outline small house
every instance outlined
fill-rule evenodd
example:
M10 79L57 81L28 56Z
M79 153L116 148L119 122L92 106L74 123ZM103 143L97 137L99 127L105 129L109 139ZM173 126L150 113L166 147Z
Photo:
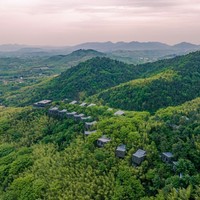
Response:
M167 163L171 163L173 161L173 157L174 157L172 153L170 152L163 152L161 156L163 162Z
M132 156L132 163L135 165L140 165L145 158L146 156L146 151L142 150L143 149L138 149Z
M84 118L84 114L76 114L75 113L74 118L76 121L80 121L83 116Z
M77 100L76 102L75 100L69 103L70 104L72 105L77 104Z
M51 116L56 116L58 113L59 112L58 107L52 107L54 108L50 108L48 111L48 114Z
M119 110L113 114L116 116L121 116L125 114L124 111Z
M126 146L123 144L122 144L118 146L115 152L116 157L123 158L125 157L126 151Z
M79 105L82 107L83 107L87 106L87 103L84 102Z
M97 140L97 146L100 147L104 147L104 145L111 141L111 139L106 137L107 136L103 136Z
M90 134L96 133L96 130L92 131L84 131L84 135L87 136L92 135Z
M87 106L88 107L96 106L96 104L92 103Z
M59 117L64 118L66 117L67 110L66 109L62 109L64 110L58 111L58 113Z
M66 114L68 118L73 118L74 116L75 114L76 116L77 112L67 112Z
M85 129L88 130L89 130L97 124L97 121L92 121L94 122L85 122Z
M39 108L42 108L47 106L51 104L50 103L53 101L51 100L43 100L38 102L37 102L32 105Z

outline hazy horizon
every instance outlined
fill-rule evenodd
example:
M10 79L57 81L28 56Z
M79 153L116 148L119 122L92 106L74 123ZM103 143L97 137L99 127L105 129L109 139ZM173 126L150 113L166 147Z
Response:
M175 43L173 43L171 44L160 41L115 41L117 42L109 41L85 41L84 43L84 41L80 43L75 43L70 45L66 44L60 45L53 45L49 44L51 45L46 44L42 45L43 44L30 44L14 43L2 43L2 44L0 43L1 46L6 45L16 45L35 47L53 47L57 48L62 47L60 48L65 47L71 47L83 44L90 43L105 43L110 42L114 44L121 42L129 43L132 42L146 43L151 42L149 43L154 42L156 42L165 44L171 46L182 43L188 43L196 45L200 45L200 44L196 43L194 43L186 41L182 41Z
M147 42L157 41L171 45L183 42L187 42L195 44L200 44L200 28L199 24L200 14L200 0L150 0L103 0L96 2L89 0L75 0L72 2L68 0L60 0L56 1L50 0L0 0L0 22L2 26L0 37L0 44L20 44L42 46L70 46L87 42L104 42L108 41L117 42L121 41L128 42L132 41Z

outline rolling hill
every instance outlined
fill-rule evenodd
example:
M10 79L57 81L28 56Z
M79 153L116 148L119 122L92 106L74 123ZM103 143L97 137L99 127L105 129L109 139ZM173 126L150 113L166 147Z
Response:
M164 107L177 105L193 99L200 96L200 52L195 52L187 55L141 65L130 65L103 57L99 57L89 60L67 70L60 75L35 85L29 87L25 87L18 91L10 93L1 98L5 105L25 105L30 104L38 100L47 98L56 100L68 98L71 99L86 99L101 103L106 104L112 107L130 110L146 110L152 112Z
M137 71L134 71L134 66L130 65L103 57L104 58L97 57L80 64L67 70L60 75L55 78L45 81L39 84L24 88L20 91L15 91L17 92L8 95L5 102L9 103L13 102L15 104L22 105L33 102L42 98L59 99L69 98L76 99L81 99L99 92L105 89L133 79L137 75Z
M96 95L91 99L93 100L97 99L101 102L110 106L128 110L147 110L151 112L154 112L160 108L177 105L193 99L200 96L200 52L196 52L183 56L177 57L173 59L156 62L141 66L141 69L149 67L149 70L154 69L156 73L152 76L148 76L145 78L134 80L127 83L121 84L115 87L111 88ZM161 72L160 70L164 70Z
M54 66L56 65L63 66L67 64L69 67L74 66L80 63L90 59L94 57L102 57L107 55L105 54L91 49L83 50L85 49L80 49L66 55L58 55L52 56L47 59L43 61L43 64L45 64L49 66Z

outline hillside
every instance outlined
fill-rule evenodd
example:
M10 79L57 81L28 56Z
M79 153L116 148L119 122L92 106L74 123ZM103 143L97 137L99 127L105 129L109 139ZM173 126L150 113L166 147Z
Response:
M84 138L84 123L76 121L71 118L48 117L46 109L34 109L30 107L18 108L0 108L0 199L5 200L9 200L62 199L72 200L76 199L85 200L115 199L115 200L138 199L144 200L149 199L161 200L181 199L187 195L188 199L200 199L199 191L200 179L199 173L200 165L199 117L200 99L198 98L179 106L160 110L152 116L147 112L126 112L124 116L113 116L114 111L107 111L108 107L81 107L78 105L71 105L61 102L56 103L60 109L66 109L71 112L74 111L90 116L97 121L96 132ZM145 159L137 166L132 164L132 156L139 148L146 151ZM126 153L124 158L117 158L115 154L116 147L120 144L126 144ZM101 148L97 148L97 141L102 135L106 135L112 140ZM173 160L176 163L162 161L161 156L162 152L170 152L174 155Z
M196 52L187 55L137 66L130 65L103 57L95 57L67 70L60 75L46 79L41 82L10 93L2 97L3 103L14 107L6 107L0 106L0 199L7 200L61 199L72 200L101 200L105 199L118 200L145 200L200 199L200 141L199 137L200 125L200 52ZM45 98L53 99L52 104L43 109L30 106L16 107L16 105L24 106ZM73 105L62 100L66 98L76 99L83 99L89 102L108 105L80 106L81 101ZM49 107L58 107L58 112L49 112ZM90 129L84 121L96 122ZM124 115L115 115L120 108L124 109ZM83 118L76 114L72 115L72 111L84 114ZM125 150L122 157L121 143L125 145ZM127 111L129 110L142 110L140 111Z
M27 87L23 88L19 91L14 92L5 97L3 101L5 104L16 105L20 105L29 104L41 99L41 98L59 99L70 98L74 99L84 98L88 96L92 95L110 87L112 87L121 83L126 82L132 79L136 76L138 72L134 70L134 66L125 64L121 62L109 59L110 58L103 58L97 57L82 63L74 67L69 69L50 81L46 81L40 84Z
M101 57L105 54L92 50L78 50L67 55L44 56L39 52L39 56L35 56L32 52L29 57L6 57L0 58L0 95L4 95L9 92L16 91L23 87L33 85L45 80L54 75L59 74L69 68L94 57Z
M106 58L94 58L78 65L64 72L55 78L47 80L35 85L23 88L19 91L9 93L1 98L5 105L25 105L30 104L43 98L50 99L63 99L67 98L74 99L84 99L92 95L95 95L92 100L115 107L130 110L146 110L153 112L160 108L172 105L178 105L199 96L199 80L200 52L196 52L184 56L180 56L172 59L168 59L146 64L134 66Z
M140 79L134 80L124 84L111 88L100 93L91 98L93 100L99 101L104 104L114 107L129 110L147 110L151 112L154 112L160 108L177 105L193 99L200 96L200 52L196 52L187 55L178 57L170 60L161 61L141 66L141 70L145 69L149 66L149 70L153 69L156 73L155 75Z
M58 66L66 65L67 63L68 67L74 66L80 63L90 59L94 57L101 57L105 56L105 54L91 49L83 50L84 49L79 49L67 55L56 55L49 58L43 61L43 63L49 66L50 66L60 65Z

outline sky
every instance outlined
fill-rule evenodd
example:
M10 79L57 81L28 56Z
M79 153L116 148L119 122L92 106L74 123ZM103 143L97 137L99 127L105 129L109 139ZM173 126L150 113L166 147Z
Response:
M200 44L200 0L0 0L0 23L1 27L0 34L0 44L11 44L15 43L19 44L46 45L60 46L73 45L86 42L101 42L110 41L114 42L123 41L127 42L134 41L146 42L149 41L157 41L172 44L178 43L183 41Z

